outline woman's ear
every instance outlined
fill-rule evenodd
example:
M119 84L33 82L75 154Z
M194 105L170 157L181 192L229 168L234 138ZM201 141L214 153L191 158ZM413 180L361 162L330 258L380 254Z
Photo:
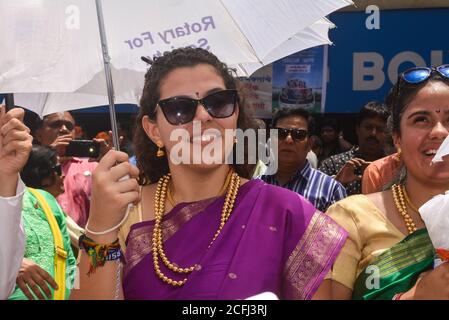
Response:
M159 129L157 123L153 120L148 117L149 116L144 116L142 119L142 126L148 137L156 144L160 141L161 141L161 137Z
M399 134L395 133L394 132L392 136L393 142L395 146L398 151L401 150L401 140Z

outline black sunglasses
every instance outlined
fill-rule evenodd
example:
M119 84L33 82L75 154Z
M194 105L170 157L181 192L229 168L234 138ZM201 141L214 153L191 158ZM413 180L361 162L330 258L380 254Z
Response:
M449 79L449 64L444 64L446 65L441 65L437 67L427 68L429 67L417 67L411 68L403 72L400 76L401 79L410 84L418 84L428 80L433 72L437 72L441 77L445 79Z
M52 168L57 175L60 176L62 175L62 171L61 166L62 165L58 164L53 167Z
M298 141L303 141L307 136L308 135L308 131L303 129L292 129L280 128L278 127L274 129L277 129L278 131L278 137L282 140L286 139L289 135L290 135L293 140Z
M202 104L211 117L218 118L227 118L234 114L238 100L238 94L236 89L229 89L212 93L201 99L195 99L181 96L173 97L161 100L158 103L165 117L170 124L175 125L182 125L191 122L194 118L199 104Z
M74 130L75 126L75 124L69 121L65 121L59 120L57 121L51 122L49 125L50 128L55 129L60 129L63 125L70 131Z

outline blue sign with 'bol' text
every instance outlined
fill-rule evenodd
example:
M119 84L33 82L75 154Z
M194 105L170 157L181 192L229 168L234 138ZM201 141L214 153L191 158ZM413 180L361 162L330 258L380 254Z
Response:
M325 111L335 113L358 112L361 107L370 100L383 101L386 95L392 86L397 80L398 74L413 66L436 66L445 63L449 63L449 45L447 33L449 29L449 8L442 9L396 10L382 10L378 12L356 12L334 13L330 18L338 27L330 32L330 38L335 44L329 48L329 78Z

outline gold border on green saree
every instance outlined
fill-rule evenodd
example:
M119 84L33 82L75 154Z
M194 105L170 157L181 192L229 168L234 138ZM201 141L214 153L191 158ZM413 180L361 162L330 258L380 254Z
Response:
M420 274L432 268L435 257L435 251L426 229L421 229L409 235L401 241L375 258L371 262L360 274L357 278L354 286L353 299L358 300L391 300L395 294L406 292L414 286Z

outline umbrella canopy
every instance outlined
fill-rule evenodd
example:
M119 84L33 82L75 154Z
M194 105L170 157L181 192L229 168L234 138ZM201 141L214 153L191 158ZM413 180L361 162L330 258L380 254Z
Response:
M109 0L103 3L103 13L111 63L114 69L113 78L116 94L137 92L136 87L141 87L146 66L141 60L141 56L154 56L177 47L192 45L209 49L223 61L237 68L239 75L247 76L262 66L289 54L319 44L328 43L327 31L332 24L322 18L330 13L352 3L350 0L225 0L133 0L129 1ZM0 11L2 15L0 22L0 49L2 53L0 60L0 92L72 92L105 95L105 83L98 80L103 71L102 49L98 28L97 13L94 0L0 0Z
M60 111L65 111L107 105L108 101L105 76L103 72L95 74L94 78L85 85L73 93L56 92L48 93L19 93L15 94L15 103L36 113L42 117L48 114ZM263 66L277 60L279 56L287 56L298 51L319 45L330 44L327 34L329 27L333 26L329 21L323 19L311 25L295 35L276 50L269 54L264 61L249 63L239 64L236 68L239 74L251 73ZM139 72L126 69L118 70L112 67L112 77L116 94L115 99L115 103L127 103L138 104L143 87L144 71Z

